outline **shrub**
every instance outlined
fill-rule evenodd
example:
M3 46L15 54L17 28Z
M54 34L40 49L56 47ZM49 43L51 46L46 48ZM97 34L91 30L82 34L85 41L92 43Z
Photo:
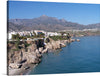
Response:
M50 38L56 41L59 40L66 40L68 38L65 36L61 37L63 36L50 36Z

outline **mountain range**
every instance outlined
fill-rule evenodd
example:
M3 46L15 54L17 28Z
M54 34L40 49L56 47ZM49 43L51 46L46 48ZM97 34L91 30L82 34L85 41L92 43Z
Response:
M55 17L49 17L45 15L43 15L37 18L31 19L9 19L8 24L8 31L18 31L33 30L39 30L52 31L67 30L78 29L76 30L88 29L99 28L100 30L100 23L94 24L84 25L72 22L67 21L64 19L58 19Z

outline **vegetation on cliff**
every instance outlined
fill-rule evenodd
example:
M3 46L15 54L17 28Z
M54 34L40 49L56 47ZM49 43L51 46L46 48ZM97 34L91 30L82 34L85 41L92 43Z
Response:
M64 37L64 33L60 36L50 36L50 38L56 41L59 40L68 40L72 37L71 36L69 33L65 36Z

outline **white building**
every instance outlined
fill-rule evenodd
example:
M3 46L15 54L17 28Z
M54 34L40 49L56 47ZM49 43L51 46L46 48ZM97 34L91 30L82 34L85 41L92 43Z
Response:
M98 28L93 28L95 29L83 29L83 31L90 31L94 32L98 31Z
M62 34L55 32L47 32L47 35L50 36L60 36Z
M39 33L43 33L45 34L47 33L43 30L34 30L34 31L36 34L37 36Z
M9 33L8 34L8 39L11 39L12 37L12 35L16 35L18 33L14 31Z
M30 36L34 35L32 31L21 31L23 32L19 32L17 33L21 36L31 35Z

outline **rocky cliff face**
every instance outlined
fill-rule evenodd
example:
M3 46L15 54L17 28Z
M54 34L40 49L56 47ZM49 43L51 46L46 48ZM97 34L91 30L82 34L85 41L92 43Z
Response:
M44 46L48 49L53 50L59 49L66 46L66 42L67 44L68 40L61 40L55 41L49 38L50 40L50 42L45 45L47 46Z
M39 56L36 54L40 54L36 52L37 47L35 46L37 45L33 44L26 49L24 48L18 51L9 52L8 56L9 58L8 57L9 61L8 59L10 65L10 63L13 63L20 64L27 63L25 64L30 63L39 63ZM12 66L12 68L13 68L13 67Z
M41 46L40 46L40 42L39 41L35 41L33 42L33 41L27 41L28 44L30 44L30 46L28 46L27 48L25 48L24 44L20 45L23 46L23 48L19 50L16 51L8 51L8 67L9 69L21 69L21 68L26 68L26 66L25 65L27 65L27 64L34 64L34 65L39 64L41 62L41 58L43 53L46 53L48 51L47 48L45 49L44 46L42 45L43 42L41 42ZM41 46L43 46L42 48ZM10 48L10 49L12 49ZM13 47L12 47L13 48ZM10 72L10 71L9 71Z
M17 51L9 51L8 54L8 60L9 66L7 66L11 69L15 69L26 68L26 66L24 65L30 64L34 64L35 65L40 63L41 61L42 54L45 53L49 52L49 50L53 50L51 51L58 49L62 48L60 47L65 47L67 42L68 42L68 40L64 40L60 41L61 40L55 41L51 39L50 38L50 42L46 43L46 45L43 44L43 42L35 41L37 42L31 42L33 41L29 42L26 43L32 44L26 48L25 47L23 44L23 48ZM41 43L41 45L39 44Z

